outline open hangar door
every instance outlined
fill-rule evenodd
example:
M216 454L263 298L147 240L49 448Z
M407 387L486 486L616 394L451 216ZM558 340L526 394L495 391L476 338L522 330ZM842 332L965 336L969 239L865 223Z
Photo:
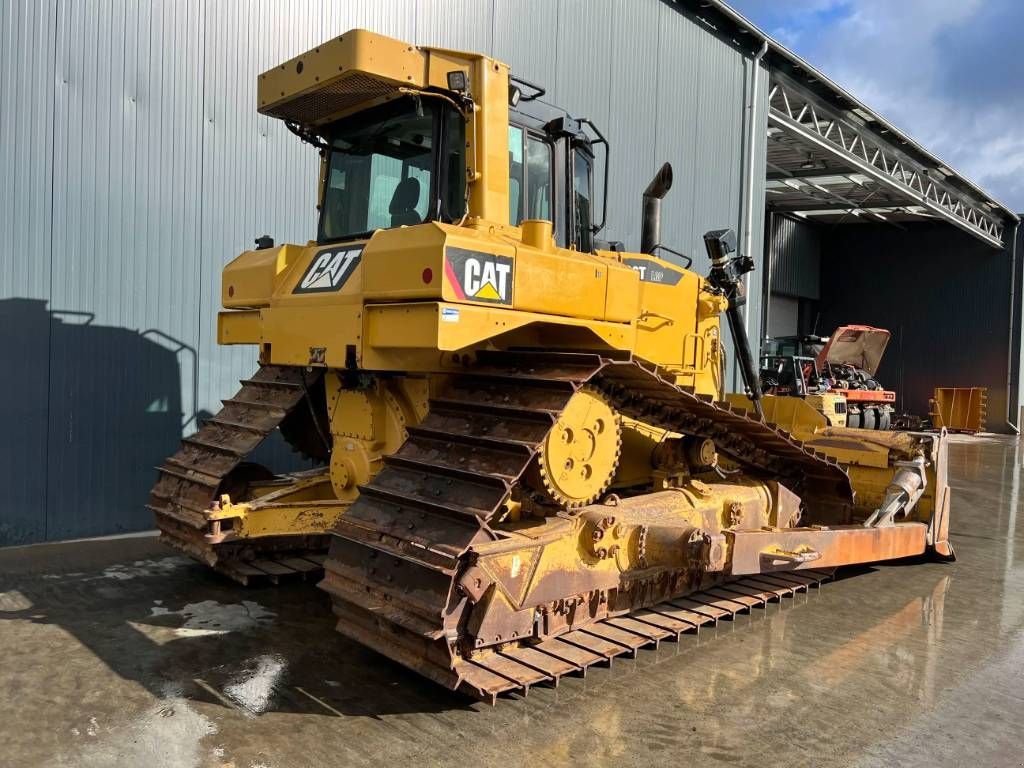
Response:
M783 67L771 70L766 161L765 275L761 325L767 335L828 334L842 324L863 324L889 329L893 335L876 377L885 387L897 391L896 411L926 416L934 387L983 387L988 390L987 425L992 432L1019 431L1022 271L1018 217L819 75L799 68Z

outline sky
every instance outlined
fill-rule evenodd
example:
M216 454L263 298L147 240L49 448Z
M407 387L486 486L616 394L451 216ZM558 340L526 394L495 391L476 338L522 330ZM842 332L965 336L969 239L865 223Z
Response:
M1015 212L1024 212L1024 58L1019 47L1024 43L1024 0L725 0L731 6L932 152Z

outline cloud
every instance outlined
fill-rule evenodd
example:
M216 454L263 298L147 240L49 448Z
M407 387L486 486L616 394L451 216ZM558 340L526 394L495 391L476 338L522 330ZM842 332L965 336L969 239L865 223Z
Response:
M851 0L788 0L788 2L779 2L771 0L745 0L729 4L770 34L775 39L793 49L797 49L805 43L807 37L812 36L823 27L830 25L850 12Z
M1013 209L1024 210L1024 92L1024 62L1006 38L1024 27L1024 4L1016 0L879 0L798 0L780 4L767 0L733 0L734 7L934 153Z

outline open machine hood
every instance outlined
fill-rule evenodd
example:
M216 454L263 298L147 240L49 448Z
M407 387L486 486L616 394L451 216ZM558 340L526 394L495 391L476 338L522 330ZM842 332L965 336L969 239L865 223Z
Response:
M817 360L819 367L823 367L825 362L851 365L864 370L873 377L876 372L891 335L888 330L862 325L845 325L836 329L819 354Z

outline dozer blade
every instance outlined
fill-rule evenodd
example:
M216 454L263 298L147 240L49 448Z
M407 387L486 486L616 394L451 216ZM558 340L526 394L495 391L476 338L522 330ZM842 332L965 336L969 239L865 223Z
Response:
M926 476L922 494L905 512L904 519L927 525L926 543L929 551L940 560L955 561L955 553L949 539L951 492L948 480L948 435L944 429L936 433L904 431L883 431L830 427L816 429L809 427L805 434L806 443L810 448L833 456L847 468L856 493L855 514L868 520L883 504L901 470L919 461L922 465Z
M867 520L883 503L893 480L906 463L924 459L926 481L922 496L909 509L905 519L926 524L928 528L926 543L931 554L939 559L954 560L955 554L948 539L951 493L948 481L948 437L945 429L934 432L872 430L830 426L822 415L803 398L782 396L765 396L763 403L767 419L802 440L805 446L835 459L847 469L856 495L854 511L856 519ZM750 414L752 405L745 395L731 394L727 397L733 406Z
M854 501L848 475L837 462L812 451L782 432L727 406L691 394L631 359L611 360L594 355L561 353L487 353L479 355L477 367L452 378L447 395L433 400L427 416L374 478L334 529L323 588L331 594L340 632L447 687L489 699L506 690L522 689L607 659L815 584L829 575L806 564L773 566L770 575L737 581L725 573L675 572L654 568L622 607L604 607L601 619L560 633L539 631L527 610L527 624L507 624L494 631L474 608L493 598L495 585L470 577L481 551L515 550L525 537L514 537L499 526L508 499L529 493L522 483L547 434L572 395L585 385L599 389L620 413L664 430L712 439L718 451L751 475L780 479L828 519L847 520ZM597 594L581 594L572 571L555 579L562 593L551 594L549 602L597 600ZM512 563L514 575L537 565L526 564ZM574 514L561 512L567 526Z
M224 404L223 409L203 424L197 432L183 440L181 448L158 468L159 474L147 506L155 514L161 540L240 583L318 577L329 538L324 534L261 537L254 539L239 539L210 513L216 509L222 494L230 494L235 502L244 498L249 483L273 477L268 469L246 462L246 458L274 430L280 427L300 409L306 409L309 389L315 385L315 380L307 381L304 369L263 365L252 378L243 381L241 390Z

